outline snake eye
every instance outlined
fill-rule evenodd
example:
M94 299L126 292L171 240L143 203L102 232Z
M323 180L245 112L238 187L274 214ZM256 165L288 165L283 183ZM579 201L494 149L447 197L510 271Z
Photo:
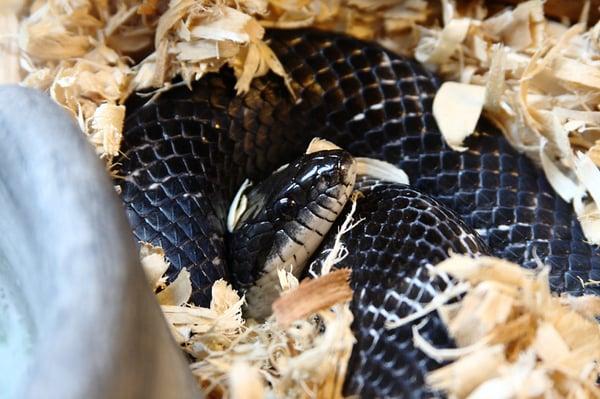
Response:
M296 216L297 210L297 206L296 202L292 199L288 198L281 198L274 204L274 209L278 216L286 220L293 220Z

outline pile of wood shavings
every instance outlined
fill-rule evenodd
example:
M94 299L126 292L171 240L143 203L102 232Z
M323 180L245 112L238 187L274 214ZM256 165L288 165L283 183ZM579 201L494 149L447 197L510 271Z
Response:
M124 101L134 91L151 88L168 88L175 76L181 76L187 84L211 71L216 71L226 63L233 67L238 78L237 88L239 92L246 91L253 77L262 75L271 70L287 79L280 63L263 41L264 29L253 16L266 13L267 2L263 0L230 1L194 0L153 1L119 0L38 0L25 10L23 2L15 0L15 6L0 8L0 17L10 22L22 15L19 23L5 24L5 36L18 38L22 83L48 92L54 100L70 112L109 165L119 153L125 112ZM14 71L1 82L10 82L15 76L14 53L10 63L6 61L7 70Z
M356 197L353 197L353 207L341 229L336 243L323 263L321 275L314 279L300 283L291 272L279 270L279 278L282 294L273 305L274 314L263 322L243 318L244 299L224 280L216 281L212 288L212 299L208 309L187 304L191 293L191 285L188 271L183 269L172 283L166 286L164 275L168 267L162 249L144 243L140 249L140 258L150 284L157 294L157 298L176 341L194 360L190 367L199 384L200 388L207 397L229 397L242 399L275 398L312 398L316 397L341 398L347 365L355 340L350 328L353 318L348 304L353 295L348 283L350 271L346 269L331 271L332 267L342 260L344 249L338 238L352 227L352 214L356 206Z
M73 115L82 130L86 132L100 155L109 162L119 153L125 108L121 103L136 88L128 56L151 44L153 30L141 22L142 17L136 16L131 2L121 2L113 7L108 6L102 1L83 1L39 0L32 3L23 15L16 33L20 50L20 62L24 75L22 84L49 92L51 97Z
M442 296L427 312L437 311L457 344L458 349L436 349L419 334L419 326L413 326L414 345L436 361L451 363L427 375L427 383L457 398L556 397L583 398L600 397L600 387L595 383L600 376L600 326L594 318L600 316L600 296L558 297L550 293L547 266L533 272L497 258L454 256L430 269L433 278L441 278L449 284ZM176 341L196 360L190 366L202 389L209 397L276 398L340 397L348 360L354 341L350 328L352 317L348 304L352 294L347 282L349 270L341 269L300 284L290 272L280 271L280 283L284 293L274 305L274 316L262 323L242 318L243 299L224 280L217 281L212 288L213 299L208 309L186 305L191 289L188 272L182 271L175 281L157 294ZM145 245L140 256L152 288L164 288L164 279L158 277L168 268L161 249ZM424 316L420 314L403 321L408 322ZM344 249L338 247L334 259Z
M458 279L464 283L450 286L447 291L459 296L465 293L460 284L468 284L467 292L459 302L440 306L437 309L459 349L436 349L423 339L417 326L413 326L413 339L416 345L433 359L453 362L427 375L426 382L432 386L445 391L453 398L536 398L542 397L587 398L600 398L600 387L596 384L600 374L600 326L594 318L600 315L600 298L595 296L573 297L556 297L550 293L548 278L549 268L544 267L537 271L527 270L515 264L495 258L483 257L476 259L460 255L455 255L432 268L433 275L449 281L448 276Z
M544 18L543 1L531 0L489 17L483 7L473 7L460 14L451 2L445 2L443 17L444 28L424 31L415 52L416 58L449 79L459 81L445 83L438 93L434 102L434 114L447 141L455 150L463 151L462 141L474 131L481 111L496 124L516 149L527 154L541 166L554 190L567 202L572 202L586 237L591 243L600 244L600 191L597 184L600 179L600 115L600 23L586 31L586 24L589 1L583 9L580 23L570 26Z

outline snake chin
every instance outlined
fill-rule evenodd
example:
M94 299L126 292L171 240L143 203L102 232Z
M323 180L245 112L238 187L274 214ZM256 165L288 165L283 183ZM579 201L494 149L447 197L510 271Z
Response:
M289 268L296 277L302 275L307 264L318 248L343 209L353 190L357 172L356 162L350 154L341 149L319 151L304 155L288 165L277 170L269 177L249 190L247 194L247 206L230 237L230 262L233 281L238 283L238 288L245 292L247 304L246 316L262 320L271 313L271 304L279 295L278 270Z

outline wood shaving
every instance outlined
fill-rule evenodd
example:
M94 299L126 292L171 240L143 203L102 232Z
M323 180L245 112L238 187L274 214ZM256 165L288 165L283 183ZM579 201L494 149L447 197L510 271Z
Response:
M349 301L352 297L352 291L348 283L350 276L350 270L346 269L339 269L317 279L304 281L297 287L292 290L286 292L273 303L273 313L278 323L283 327L287 327L294 321L308 316L319 311L330 307L337 303Z
M169 266L168 262L166 261L164 252L162 248L154 246L149 243L142 242L140 245L139 258L140 256L140 262L144 271L149 284L153 291L155 291L165 286L166 280L163 276L166 272Z
M0 49L7 56L2 59L2 82L18 82L23 74L23 84L49 92L52 98L71 113L109 167L119 150L125 111L122 104L132 92L145 89L169 87L177 75L188 85L208 72L216 71L225 64L232 66L238 78L236 87L239 93L247 91L252 79L271 70L280 75L289 83L283 67L263 41L264 29L255 18L267 12L267 2L248 0L242 3L214 1L173 0L166 4L160 1L113 0L104 2L89 0L37 0L30 5L24 17L20 17L19 8L8 5L0 10L3 33L15 37ZM137 64L132 61L142 58Z
M313 138L307 147L305 154L310 154L321 151L340 150L342 148L329 141L321 138Z
M121 142L123 125L125 117L125 106L105 103L99 106L95 111L91 119L92 126L87 130L91 132L90 140L95 145L101 156L105 155L113 157L118 155Z
M373 158L361 157L355 157L357 168L357 177L367 176L367 177L384 181L398 183L408 185L409 181L408 175L401 169L390 163Z
M49 92L52 98L71 113L78 122L81 129L88 134L100 155L110 164L119 149L124 109L118 105L135 89L130 84L132 76L130 52L149 46L152 31L136 13L138 6L131 1L118 2L109 7L107 3L97 3L90 0L76 1L51 0L46 2L39 0L32 3L20 22L18 37L20 60L25 85Z
M192 287L190 277L190 273L184 268L179 273L173 282L172 282L161 291L157 293L157 299L160 305L173 305L178 306L187 303L192 293Z
M12 0L10 1L5 1L0 4L0 61L0 84L18 84L21 80L21 73L19 63L19 50L15 38L18 37L19 25L18 15L23 7L23 1L19 0Z
M173 282L167 285L167 280L164 276L169 266L162 248L154 246L148 243L141 243L139 255L141 264L143 268L150 286L156 294L158 302L162 305L181 305L187 302L191 296L192 290L190 274L185 268L181 270Z
M247 91L251 81L256 76L261 76L271 70L287 80L287 76L279 62L268 47L263 43L264 29L254 17L266 12L266 3L262 4L249 2L249 7L234 2L214 3L208 1L198 2L191 0L171 0L166 12L160 16L156 30L155 41L156 52L141 63L142 68L146 62L147 69L154 70L153 79L150 83L156 88L172 80L175 76L180 75L188 85L194 80L201 78L205 73L218 70L225 64L232 66L238 79L236 86L239 93Z
M229 381L230 397L238 399L261 399L265 397L265 389L264 382L260 375L258 370L247 363L242 361L241 361L234 364L228 375Z
M427 382L435 388L443 390L452 397L460 398L551 397L600 397L600 388L595 384L600 375L600 326L594 318L598 311L598 298L590 296L576 298L552 296L549 287L547 267L534 271L524 269L515 264L494 258L484 257L476 259L460 255L455 255L434 267L434 275L447 274L471 286L459 303L439 306L438 310L444 317L449 332L459 347L453 350L434 348L419 335L418 328L414 328L414 344L433 357L454 361L428 375Z
M485 87L454 82L445 82L440 88L434 99L433 108L433 114L437 121L446 141L450 147L456 151L463 151L467 149L461 145L465 138L473 133L484 105L486 92Z

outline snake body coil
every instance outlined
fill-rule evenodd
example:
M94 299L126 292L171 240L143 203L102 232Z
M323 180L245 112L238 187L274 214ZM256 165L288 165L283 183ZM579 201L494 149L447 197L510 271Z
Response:
M355 155L383 159L403 169L409 176L411 187L374 183L362 189L367 195L358 205L357 216L368 216L346 239L350 255L344 264L352 266L354 331L358 341L352 355L345 391L366 397L433 396L423 385L424 373L440 365L412 347L410 327L386 331L382 325L390 318L405 315L429 300L438 288L428 277L423 266L445 258L449 249L458 252L485 252L520 263L525 267L535 267L535 255L551 267L551 286L556 292L593 293L593 287L584 287L579 280L600 279L600 250L587 244L570 206L554 194L546 179L526 157L515 152L504 138L484 123L478 135L467 139L465 152L455 153L444 143L430 111L439 80L418 63L397 56L376 45L339 35L309 30L269 32L269 43L288 73L299 102L292 99L281 78L271 74L254 80L247 95L235 96L235 79L230 69L203 77L190 91L182 86L164 93L157 101L141 106L138 98L129 103L121 172L122 194L136 238L163 246L171 263L171 274L186 266L191 273L194 303L206 305L210 298L210 286L217 278L228 278L225 222L229 203L243 179L261 180L283 164L299 156L313 137L324 137ZM425 338L438 347L452 345L440 321L432 316L423 329Z

